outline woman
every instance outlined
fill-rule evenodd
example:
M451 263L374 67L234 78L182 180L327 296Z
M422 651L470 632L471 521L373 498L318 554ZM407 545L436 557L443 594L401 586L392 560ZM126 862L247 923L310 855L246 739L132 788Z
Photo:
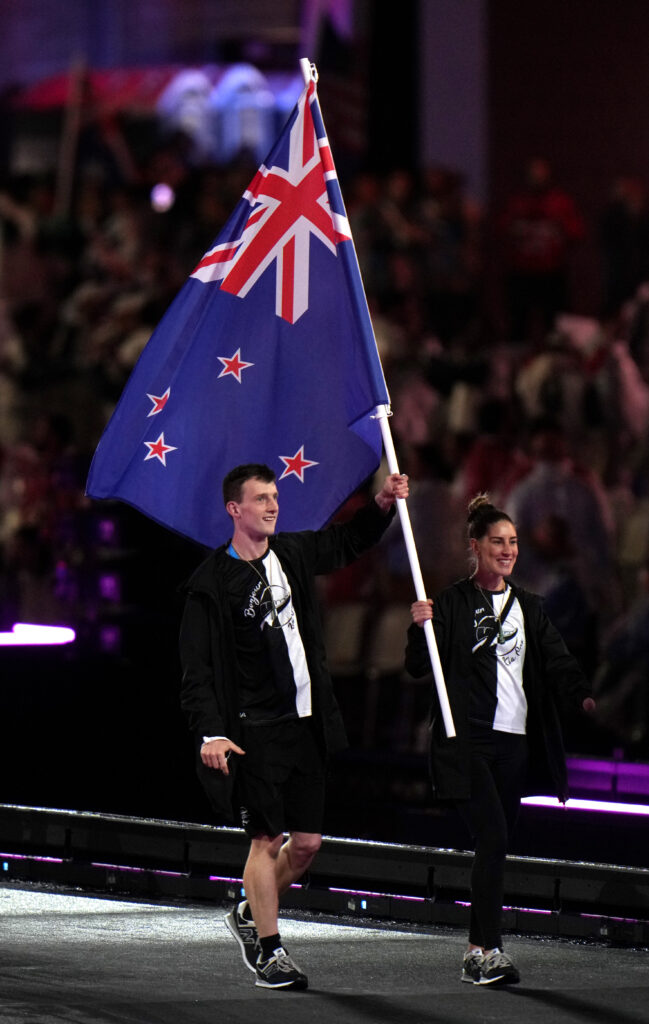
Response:
M555 700L590 712L594 707L586 677L543 611L540 598L515 586L509 581L518 553L516 529L509 516L489 503L487 494L474 497L468 508L468 535L475 566L472 576L445 589L435 600L434 628L457 735L448 740L438 706L434 705L431 732L431 779L436 800L453 802L474 839L475 855L471 878L472 900L468 949L464 955L462 981L479 984L512 984L519 981L519 973L502 948L501 930L505 857L523 793L547 793L549 785L563 803L567 798L565 755ZM422 624L433 617L433 601L416 601L411 608L413 621L408 634L406 668L415 678L432 671Z

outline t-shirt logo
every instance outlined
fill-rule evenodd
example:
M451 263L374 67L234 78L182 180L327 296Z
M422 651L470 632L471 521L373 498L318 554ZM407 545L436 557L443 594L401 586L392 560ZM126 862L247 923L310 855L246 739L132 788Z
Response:
M286 625L293 627L293 608L290 592L280 585L274 584L267 587L263 592L260 603L263 620L261 628L268 626L275 628L281 628Z
M250 593L247 604L243 613L246 618L257 619L262 630L267 626L274 628L282 628L286 625L293 629L294 614L290 590L280 584L267 585L260 580L255 585Z
M506 623L499 623L497 618L491 610L487 611L483 606L475 610L474 617L474 629L475 643L472 648L472 654L486 645L492 647L503 644L517 636L518 627L508 627Z

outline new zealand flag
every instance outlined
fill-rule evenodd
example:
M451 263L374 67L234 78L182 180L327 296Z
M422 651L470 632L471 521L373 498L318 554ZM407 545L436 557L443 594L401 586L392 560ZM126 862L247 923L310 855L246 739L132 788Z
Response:
M203 257L153 333L132 374L94 454L86 489L91 498L120 498L162 524L212 548L230 536L230 520L222 505L221 480L230 469L241 463L265 462L278 473L280 530L319 528L380 464L381 434L372 410L389 403L344 206L316 96L313 81L305 89L278 140L210 250Z

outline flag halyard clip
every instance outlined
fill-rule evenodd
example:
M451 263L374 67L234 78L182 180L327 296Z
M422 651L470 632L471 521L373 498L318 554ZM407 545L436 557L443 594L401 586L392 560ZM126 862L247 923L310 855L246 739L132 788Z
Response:
M369 418L373 420L377 420L385 418L393 417L393 411L389 405L377 407L373 413L369 414Z

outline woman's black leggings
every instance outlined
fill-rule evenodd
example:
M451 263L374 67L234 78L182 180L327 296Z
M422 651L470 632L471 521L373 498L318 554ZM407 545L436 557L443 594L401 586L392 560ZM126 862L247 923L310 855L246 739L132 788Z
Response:
M471 879L472 900L469 937L469 943L488 949L502 946L501 934L505 860L511 835L517 818L527 765L527 738L521 735L474 728L471 738L471 799L456 803L458 812L467 825L474 841L475 854Z

